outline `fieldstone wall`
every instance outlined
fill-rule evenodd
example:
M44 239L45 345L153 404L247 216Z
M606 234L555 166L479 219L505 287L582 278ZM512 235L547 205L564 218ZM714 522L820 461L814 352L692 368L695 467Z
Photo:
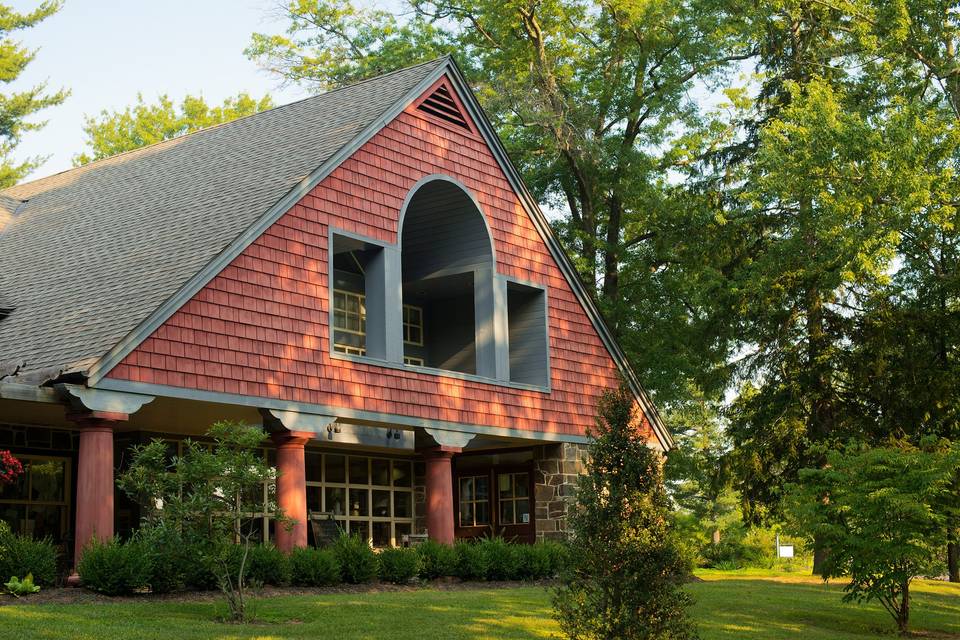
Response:
M587 446L571 443L559 443L535 447L534 452L536 540L565 538L568 533L566 522L567 511L573 501L577 483L577 477L584 472L587 453Z

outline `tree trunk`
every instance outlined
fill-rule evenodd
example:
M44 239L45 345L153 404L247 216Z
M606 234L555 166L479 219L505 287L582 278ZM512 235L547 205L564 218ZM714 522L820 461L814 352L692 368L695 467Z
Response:
M960 583L960 529L953 528L948 535L947 553L948 575L949 581L953 583Z
M822 576L825 569L824 565L829 555L829 549L825 548L819 541L815 540L815 544L813 560L813 567L812 574L815 575Z
M905 580L902 586L902 604L898 613L897 622L899 631L902 635L906 635L908 631L910 607L910 594L909 589L910 585L909 580Z
M719 528L715 528L712 533L712 545L719 545L721 541L721 532Z

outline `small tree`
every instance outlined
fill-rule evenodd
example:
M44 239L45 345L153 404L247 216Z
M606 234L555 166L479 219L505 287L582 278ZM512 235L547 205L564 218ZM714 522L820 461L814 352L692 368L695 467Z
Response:
M119 486L143 506L144 526L165 526L180 532L185 541L200 550L202 560L211 567L227 600L232 619L241 622L246 620L246 575L249 552L256 531L251 516L264 509L264 486L267 487L267 509L282 521L282 516L275 502L275 470L267 465L261 453L266 434L258 427L229 422L218 422L206 433L213 441L212 445L185 440L183 455L168 458L166 443L157 439L147 445L135 448L130 466L118 479Z
M844 602L879 602L895 621L901 633L908 632L910 609L910 584L916 576L923 575L935 566L947 537L946 516L951 510L951 483L960 468L960 447L937 443L921 449L906 444L870 449L855 447L826 453L827 467L800 470L800 483L789 487L788 506L795 527L822 541L830 551L824 566L823 578L848 577L850 582L845 588Z
M554 593L554 608L563 631L570 639L660 639L683 640L697 637L685 611L692 600L681 586L689 570L670 531L669 500L664 488L661 456L649 448L634 416L632 394L622 389L607 394L602 400L585 473L579 480L576 504L569 517L573 537L570 542L570 564L562 576L562 586Z

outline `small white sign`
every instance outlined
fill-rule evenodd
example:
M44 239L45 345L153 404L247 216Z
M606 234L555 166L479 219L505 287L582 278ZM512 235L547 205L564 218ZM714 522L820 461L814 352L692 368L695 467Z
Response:
M529 513L525 513L523 514L522 515L522 523L527 524L530 522L530 515Z
M783 558L794 558L794 545L780 545L778 549L778 557Z

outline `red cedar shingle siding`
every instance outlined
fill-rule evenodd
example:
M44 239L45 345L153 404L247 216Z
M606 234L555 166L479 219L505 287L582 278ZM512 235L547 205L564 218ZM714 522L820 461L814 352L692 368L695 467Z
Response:
M616 366L482 138L422 113L414 103L328 176L108 374L111 378L395 414L460 423L580 435L593 423L598 396L617 381ZM494 237L498 272L548 287L552 390L550 394L334 359L329 354L327 272L328 225L391 243L396 241L399 210L409 190L422 176L445 173L463 182L478 199Z

